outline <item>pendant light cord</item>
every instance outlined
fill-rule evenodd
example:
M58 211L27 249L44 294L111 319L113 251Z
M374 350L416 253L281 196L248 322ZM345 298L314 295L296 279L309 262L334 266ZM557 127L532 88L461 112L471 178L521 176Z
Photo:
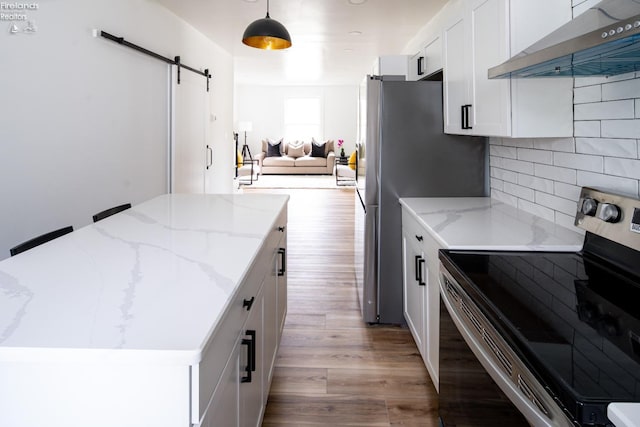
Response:
M267 0L267 9L266 18L270 18L269 11L269 0Z

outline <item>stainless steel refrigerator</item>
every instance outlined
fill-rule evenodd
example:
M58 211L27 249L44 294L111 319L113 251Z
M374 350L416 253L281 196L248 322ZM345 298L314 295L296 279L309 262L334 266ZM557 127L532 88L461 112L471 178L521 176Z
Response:
M364 320L369 323L404 324L403 305L401 227L401 211L399 197L437 197L486 196L488 191L488 170L487 139L483 137L448 135L443 130L442 81L398 81L396 77L368 76L366 86L366 132L358 147L359 164L356 203L356 281Z

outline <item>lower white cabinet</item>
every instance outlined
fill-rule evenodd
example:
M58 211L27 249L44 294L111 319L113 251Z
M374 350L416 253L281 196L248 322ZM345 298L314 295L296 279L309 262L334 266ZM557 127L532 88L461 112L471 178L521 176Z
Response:
M426 229L403 206L402 215L403 264L404 315L427 369L436 389L438 389L439 379L439 312L440 308L439 279L438 275L439 265L438 251L442 248Z
M287 309L286 276L286 215L281 218L273 232L266 242L266 253L257 260L255 268L263 272L262 280L256 291L243 295L241 305L246 315L226 366L214 391L200 427L226 426L233 427L260 427L267 400L275 362ZM250 272L250 281L254 275Z
M422 244L423 238L423 233L412 223L412 219L407 217L403 214L402 242L403 254L403 307L405 319L423 359L425 358L425 341L424 321L426 286L426 280L427 280L425 260Z

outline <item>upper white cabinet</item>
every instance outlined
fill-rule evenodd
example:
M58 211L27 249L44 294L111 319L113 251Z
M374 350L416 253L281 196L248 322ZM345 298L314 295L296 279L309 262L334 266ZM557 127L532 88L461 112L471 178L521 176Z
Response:
M439 33L436 35L432 36L421 50L409 58L407 80L417 81L427 77L443 68L442 61L442 39Z
M555 79L503 79L489 80L486 73L489 68L505 61L572 18L570 0L544 0L533 2L502 0L453 0L449 6L449 17L442 32L444 80L444 116L446 133L512 137L561 137L573 135L573 80L569 78Z
M376 58L372 68L372 75L390 75L407 76L408 71L407 66L408 66L407 55L387 55Z

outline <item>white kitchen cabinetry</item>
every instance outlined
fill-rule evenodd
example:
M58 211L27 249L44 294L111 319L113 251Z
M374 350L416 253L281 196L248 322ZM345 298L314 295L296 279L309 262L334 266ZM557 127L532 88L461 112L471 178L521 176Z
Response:
M404 315L405 319L423 359L425 359L425 339L424 322L426 287L426 282L427 278L426 273L425 259L422 244L424 238L424 234L420 229L416 222L405 212L403 212L402 221L403 279L403 301Z
M409 58L407 80L414 81L423 79L442 69L442 39L439 33L430 39L420 51Z
M438 389L439 349L439 309L440 305L439 288L439 267L438 250L442 248L409 211L403 207L402 212L403 265L404 305L404 316L436 389Z
M451 15L443 31L444 98L445 133L511 137L564 137L573 135L573 79L502 79L488 80L487 69L505 61L571 18L571 6L569 0L544 0L540 2L522 2L507 0L453 0L450 6Z
M405 76L406 79L408 72L408 55L387 55L376 58L372 68L372 75L388 75Z
M425 71L425 60L424 51L422 50L412 56L408 60L407 81L416 81L421 79L426 76Z

